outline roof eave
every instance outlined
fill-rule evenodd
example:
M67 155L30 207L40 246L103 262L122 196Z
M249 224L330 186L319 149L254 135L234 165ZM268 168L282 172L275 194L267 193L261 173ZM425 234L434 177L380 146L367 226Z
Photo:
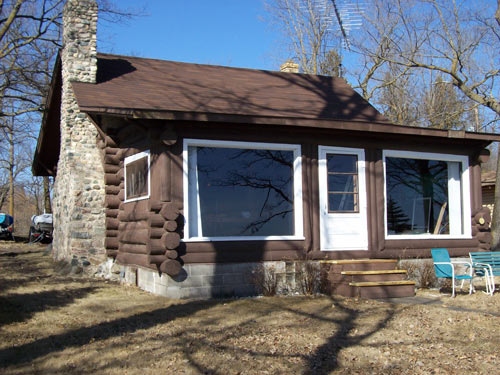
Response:
M57 55L52 74L52 78L51 82L44 106L44 110L36 147L34 153L32 165L32 172L34 176L54 176L55 172L52 168L46 166L41 160L41 154L46 132L49 125L49 116L50 108L54 105L53 100L56 90L60 89L57 85L58 80L61 73L61 61L60 50Z
M494 142L500 142L500 134L488 133L479 133L464 131L414 127L389 123L368 121L355 121L344 119L335 120L329 119L296 118L284 117L256 116L220 113L185 112L179 111L160 111L148 109L116 108L100 107L80 107L81 111L91 115L115 116L142 119L212 122L226 122L237 123L293 126L310 127L327 129L346 130L358 132L368 132L392 134L404 134L409 135L460 139L487 142L487 144Z

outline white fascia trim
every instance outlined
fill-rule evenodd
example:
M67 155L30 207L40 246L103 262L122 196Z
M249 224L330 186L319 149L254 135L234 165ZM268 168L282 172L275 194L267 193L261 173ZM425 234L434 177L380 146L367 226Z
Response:
M220 241L241 241L264 240L304 240L303 231L303 211L302 188L302 169L301 146L298 144L288 144L234 141L228 141L197 139L192 139L186 138L183 142L183 194L185 225L184 226L184 237L183 242ZM189 208L188 161L188 148L189 146L254 149L275 150L293 151L294 159L294 174L293 178L294 184L294 225L295 235L291 236L242 236L220 237L190 237L189 232L189 225L190 219ZM200 220L200 218L195 219Z
M125 196L124 203L132 202L146 199L150 199L151 186L150 153L149 149L145 151L141 152L124 158L124 182ZM147 157L148 173L148 190L147 195L135 198L127 199L127 185L126 170L127 164L128 164L145 157Z
M470 194L469 158L465 155L435 153L394 150L383 150L384 195L384 217L385 239L390 240L419 239L472 239L470 220L471 215ZM387 223L386 168L386 157L393 157L432 160L456 162L460 162L462 165L462 204L463 226L465 232L461 235L437 235L431 234L409 235L392 235L388 234Z

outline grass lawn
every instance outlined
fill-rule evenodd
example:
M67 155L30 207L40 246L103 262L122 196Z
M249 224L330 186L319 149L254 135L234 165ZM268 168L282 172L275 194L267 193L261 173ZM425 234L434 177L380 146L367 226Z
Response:
M44 255L42 246L0 243L0 374L222 374L497 374L500 370L500 291L491 297L479 291L473 295L459 294L454 300L436 291L419 291L413 304L323 296L313 297L273 297L200 301L192 300L178 301L152 295L135 288L122 286L108 281L58 275L50 256Z

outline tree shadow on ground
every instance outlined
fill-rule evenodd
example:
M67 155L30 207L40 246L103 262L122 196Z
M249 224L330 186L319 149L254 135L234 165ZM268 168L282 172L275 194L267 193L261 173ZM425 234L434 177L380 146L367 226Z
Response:
M108 322L104 322L88 327L84 327L39 339L27 344L20 345L15 347L0 350L0 368L19 364L28 363L40 357L62 351L71 347L80 347L89 343L123 335L128 333L132 333L140 329L147 329L160 324L164 324L173 320L194 314L198 311L210 308L220 303L222 300L211 300L209 301L192 301L138 314L128 317L121 318Z
M21 287L32 282L30 279L26 278L7 278L9 279L0 278L0 293L1 293L5 294L8 290Z
M0 327L9 324L17 322L23 322L31 318L34 313L41 312L49 309L62 307L71 304L77 299L82 298L94 291L98 288L92 287L85 288L77 288L39 292L24 294L8 294L4 296L0 296Z
M328 338L325 343L317 348L312 354L305 357L307 363L303 375L325 375L339 368L338 359L339 351L359 344L364 340L386 327L389 321L394 317L395 313L394 307L390 307L385 311L385 316L378 321L376 325L367 330L361 334L356 334L356 328L362 328L357 321L361 314L358 310L349 307L340 300L332 296L331 301L336 310L341 312L341 318L330 318L316 314L312 314L295 309L286 307L281 307L285 310L295 314L307 317L313 320L329 322L336 326L335 333Z
M32 280L38 277L45 277L49 274L52 274L47 269L46 263L48 259L41 256L45 250L33 250L31 251L24 251L22 252L12 251L0 253L0 267L3 269L8 270L8 274L4 273L2 276L7 275L9 278L1 277L0 280L15 278ZM0 284L1 289L2 284Z
M242 338L259 327L253 317L229 327L225 326L219 331L210 331L210 337L206 336L206 332L201 332L201 327L187 327L179 336L171 338L171 343L178 347L188 361L189 364L203 374L224 374L197 359L197 351L203 352L208 348L215 353L224 353L229 354L234 358L248 355L254 358L264 357L271 358L299 358L305 362L303 375L326 375L339 368L338 357L341 350L358 345L368 338L386 327L388 323L395 315L395 306L387 305L382 317L371 327L362 326L358 318L370 312L348 307L342 300L331 297L332 303L335 307L335 317L326 316L331 312L332 305L313 312L307 312L300 309L270 302L265 299L257 299L252 302L260 306L254 310L256 314L270 314L279 311L292 313L296 318L285 325L292 333L295 326L306 324L331 323L332 335L327 338L324 344L319 346L310 354L300 350L287 354L263 348L249 349L236 346L231 344L231 340ZM205 322L213 326L217 321ZM262 311L262 305L266 305L266 309ZM362 332L358 334L358 330Z
M42 254L45 250L32 250L19 252L13 251L0 253L0 268L9 271L7 272L3 272L0 276L0 293L5 294L8 290L21 287L31 283L39 283L41 279L46 279L52 277L52 273L47 271L46 265L44 264L45 258L39 257L38 255ZM35 257L31 257L34 253Z

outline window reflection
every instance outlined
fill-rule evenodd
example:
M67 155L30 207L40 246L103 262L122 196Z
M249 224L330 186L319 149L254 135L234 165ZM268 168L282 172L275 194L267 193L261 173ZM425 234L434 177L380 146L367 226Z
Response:
M196 189L198 197L190 196L190 204L195 204L192 199L198 199L198 212L199 222L190 219L190 234L194 236L210 237L294 235L293 204L293 167L294 151L188 146L190 164L188 179L190 185L197 185Z
M388 234L450 234L449 215L450 206L449 191L449 184L452 179L460 184L461 168L461 163L456 162L432 160L386 157L386 194L387 224ZM453 207L460 206L461 197L454 197ZM459 232L463 230L458 227Z
M129 199L143 197L148 195L148 157L146 156L139 159L126 164L126 184L127 188L126 191L126 198Z
M327 154L327 174L328 196L328 212L359 212L358 203L358 184L357 155L331 154Z

